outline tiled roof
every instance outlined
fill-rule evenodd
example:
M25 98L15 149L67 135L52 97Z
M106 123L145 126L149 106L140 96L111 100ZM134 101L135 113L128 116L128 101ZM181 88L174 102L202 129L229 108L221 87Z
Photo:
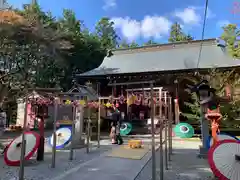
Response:
M200 41L193 41L189 43L183 43L160 45L147 47L113 51L113 56L105 58L102 63L99 67L90 71L78 75L80 76L92 76L111 75L131 73L152 72L158 72L184 70L196 69L197 67L200 48ZM240 66L240 60L235 60L230 57L226 51L226 49L217 45L214 40L207 40L203 42L202 51L200 59L198 68L201 69L212 68L229 67Z

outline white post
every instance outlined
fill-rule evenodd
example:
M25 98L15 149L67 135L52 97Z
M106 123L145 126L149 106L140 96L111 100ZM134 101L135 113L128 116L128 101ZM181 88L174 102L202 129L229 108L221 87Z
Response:
M76 114L75 118L76 116L75 127L75 135L74 140L76 145L83 145L84 143L84 141L82 137L83 127L83 123L84 107L82 105L78 105L76 109Z

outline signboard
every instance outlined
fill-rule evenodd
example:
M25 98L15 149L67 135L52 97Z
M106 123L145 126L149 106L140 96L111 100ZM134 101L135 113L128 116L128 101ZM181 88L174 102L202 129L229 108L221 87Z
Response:
M58 120L58 124L61 125L71 125L72 124L72 120L62 119L64 120Z
M72 106L59 106L57 118L57 122L59 123L59 127L61 125L70 125L72 124L73 116L73 110Z

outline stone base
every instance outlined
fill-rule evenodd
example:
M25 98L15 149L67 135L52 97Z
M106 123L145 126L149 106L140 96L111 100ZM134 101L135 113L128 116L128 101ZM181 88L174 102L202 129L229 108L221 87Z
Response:
M74 149L78 149L85 148L86 147L85 142L82 138L81 140L75 141L73 141L73 147ZM68 148L71 148L71 145L69 145Z
M199 154L197 156L198 158L207 159L208 157L208 149L201 146L199 146Z

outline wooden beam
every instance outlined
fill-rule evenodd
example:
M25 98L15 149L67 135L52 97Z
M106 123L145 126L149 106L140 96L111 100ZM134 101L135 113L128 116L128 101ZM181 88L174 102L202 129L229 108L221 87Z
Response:
M124 91L140 91L145 90L143 91L151 90L151 88L134 88L136 89L132 88L134 89L127 89ZM152 89L156 90L160 90L164 88L162 87L155 87Z
M129 82L114 83L111 83L111 82L107 85L110 86L117 86L128 85L132 85L145 84L149 84L149 85L153 83L155 83L155 81L153 80L150 81L143 81Z

